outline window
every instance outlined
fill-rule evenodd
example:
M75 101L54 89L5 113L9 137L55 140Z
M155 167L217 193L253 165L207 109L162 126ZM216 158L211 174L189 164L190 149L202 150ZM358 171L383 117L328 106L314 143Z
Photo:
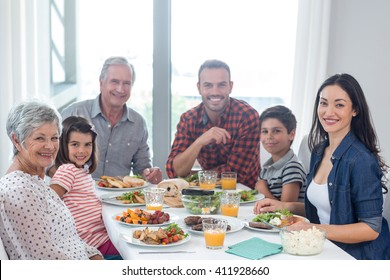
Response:
M211 1L203 0L186 1L172 0L172 136L175 132L177 123L181 114L186 110L200 103L201 99L196 87L198 71L201 64L208 59L219 59L225 61L230 67L234 86L231 96L236 98L245 100L261 113L266 108L280 103L290 107L290 97L292 88L293 68L295 49L295 39L297 22L298 0L292 1L269 1L247 0L240 1L228 0L215 0Z
M196 88L198 67L207 59L214 58L223 60L229 64L234 82L233 97L245 100L260 112L267 107L278 104L290 105L290 98L292 84L298 0L273 1L261 0L196 0L192 1L168 0L164 1L156 0L116 0L104 1L85 0L77 2L78 19L77 28L78 69L80 86L78 100L95 98L99 93L99 75L103 62L107 57L116 55L127 56L135 66L137 78L128 104L146 118L150 136L149 140L154 154L153 162L163 170L180 115L201 101ZM164 83L158 85L158 79L171 82L168 86Z
M78 63L78 67L80 74L80 91L79 100L95 98L100 93L99 84L99 80L100 72L104 62L108 57L115 56L125 56L134 66L136 74L136 79L128 105L141 114L146 119L149 132L149 139L153 140L152 108L153 64L153 1L149 0L138 1L120 0L94 1L96 0L77 1L79 17L78 30L79 34L78 47L79 56ZM93 7L93 13L91 13L91 7Z
M50 0L50 27L51 48L51 71L52 95L56 95L64 91L68 87L75 84L77 82L76 55L76 46L77 42L75 29L76 25L75 17L76 17L74 0L70 0L66 1L62 0Z

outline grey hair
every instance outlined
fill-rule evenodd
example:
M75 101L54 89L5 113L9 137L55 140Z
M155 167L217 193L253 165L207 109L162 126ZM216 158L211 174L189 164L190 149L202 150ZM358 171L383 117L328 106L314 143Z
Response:
M102 81L106 80L107 76L107 72L109 67L113 65L124 65L128 66L131 71L132 78L131 81L132 85L134 85L136 75L135 73L134 66L124 57L110 57L104 62L99 79Z
M59 135L62 128L61 127L61 117L57 110L53 107L45 103L37 101L25 101L18 104L12 108L8 115L6 127L7 133L13 144L12 137L13 133L20 143L23 143L27 137L29 137L34 130L47 123L55 123L58 128ZM13 153L15 157L19 153L15 145L13 145Z

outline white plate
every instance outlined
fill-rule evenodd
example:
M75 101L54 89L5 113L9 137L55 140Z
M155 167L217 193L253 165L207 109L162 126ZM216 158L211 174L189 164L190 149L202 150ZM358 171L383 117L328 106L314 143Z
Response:
M245 227L251 230L263 232L268 232L272 233L274 232L278 232L280 231L274 228L269 229L255 228L249 226L249 222L247 221L244 222Z
M121 202L123 201L115 199L117 198L115 197L120 196L120 194L117 194L115 195L111 193L102 195L99 197L102 202L113 205L129 207L144 206L145 206L145 203L137 203L127 204Z
M249 222L251 222L257 215L255 214L251 214L253 215L246 216L244 219L244 223L245 227L251 230L263 232L279 232L280 230L275 228L267 229L258 228L254 228L249 226ZM293 215L296 217L302 218L303 219L307 222L309 222L309 220L304 217L297 215Z
M127 188L114 188L102 187L98 186L95 182L95 186L97 189L109 191L115 191L126 192L136 190L142 189L153 185L147 182L143 185L143 186Z
M167 247L178 246L183 244L187 242L191 239L191 235L189 235L183 239L177 242L171 243L164 245L160 245L146 244L138 239L133 238L133 233L135 229L133 230L132 230L130 234L128 233L120 233L120 238L126 242L131 244L140 246L149 247L155 247L153 248L159 247L163 248ZM158 230L159 227L149 227L150 230Z
M254 194L254 199L250 201L241 201L240 204L245 204L252 203L263 199L266 197L263 194L259 193L255 195Z
M229 225L231 226L231 230L226 232L227 234L236 232L240 230L244 227L244 222L237 218L228 216L218 215L195 215L204 218L210 218L223 219L227 220ZM201 231L192 230L191 226L187 226L184 222L184 218L181 225L186 231L193 233L199 234L203 234L203 232Z
M170 217L170 220L161 224L131 224L116 220L116 216L122 216L122 213L117 214L112 217L114 221L120 224L133 227L150 227L163 226L167 226L172 223L173 223L178 220L179 220L179 216L175 215L177 214L173 214L166 212L164 213L168 213ZM147 212L152 213L154 213L154 211L147 210Z

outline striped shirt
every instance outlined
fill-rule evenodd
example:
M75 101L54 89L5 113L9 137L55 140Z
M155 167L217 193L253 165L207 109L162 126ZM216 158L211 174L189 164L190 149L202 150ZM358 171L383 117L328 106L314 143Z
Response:
M69 209L75 221L77 231L81 238L88 244L97 248L99 247L109 240L109 237L102 218L102 206L100 201L95 194L94 186L94 182L91 175L86 170L79 168L72 164L64 164L59 167L51 180L51 184L56 184L61 186L67 191L63 198L64 203Z
M203 147L198 155L197 159L203 170L209 170L213 169L222 172L232 171L237 173L237 181L253 189L260 173L260 160L259 156L260 140L260 133L259 116L257 111L245 102L234 98L229 98L229 103L226 109L221 115L219 120L216 126L227 130L231 137L226 144L210 144ZM199 137L214 126L209 121L203 103L182 114L178 124L174 142L166 164L166 171L169 178L178 177L173 168L173 160L178 154L182 153Z
M283 185L291 183L301 183L301 187L299 195L299 201L304 201L304 198L306 186L306 172L304 168L291 148L281 159L274 163L271 158L265 162L261 171L260 175L260 179L267 181L268 187L270 191L276 198L280 199L282 193Z

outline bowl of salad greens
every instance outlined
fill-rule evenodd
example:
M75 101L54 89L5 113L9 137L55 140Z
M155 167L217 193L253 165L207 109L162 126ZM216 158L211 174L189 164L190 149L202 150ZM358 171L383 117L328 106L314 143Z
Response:
M218 214L220 210L220 194L219 196L216 192L215 194L207 195L182 195L181 198L184 206L187 210L190 213L196 215Z

